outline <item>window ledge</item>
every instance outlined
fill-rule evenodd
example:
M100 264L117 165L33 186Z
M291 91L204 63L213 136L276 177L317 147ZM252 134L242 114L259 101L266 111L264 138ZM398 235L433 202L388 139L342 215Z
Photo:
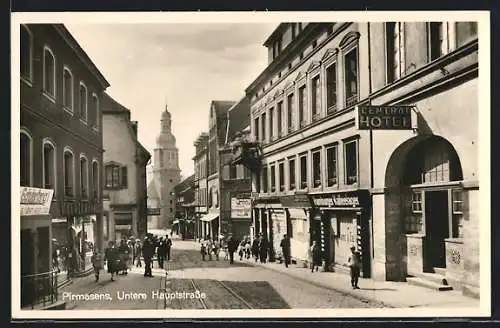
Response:
M21 76L20 78L22 82L23 82L30 87L32 87L32 83L31 78Z
M43 93L44 96L50 101L55 104L56 100L55 102L55 97L52 95L48 93L44 90Z

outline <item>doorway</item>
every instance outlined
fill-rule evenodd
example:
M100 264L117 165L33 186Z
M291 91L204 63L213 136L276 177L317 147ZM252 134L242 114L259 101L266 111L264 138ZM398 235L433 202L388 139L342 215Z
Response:
M447 190L443 191L425 191L425 232L426 236L425 241L425 246L424 271L429 272L434 272L434 268L446 268L445 239L449 237L448 217L449 215L448 192Z

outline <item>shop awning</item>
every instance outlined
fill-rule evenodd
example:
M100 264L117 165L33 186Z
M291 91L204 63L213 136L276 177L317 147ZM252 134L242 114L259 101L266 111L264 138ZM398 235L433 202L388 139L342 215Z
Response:
M209 213L204 216L200 218L200 220L205 222L209 222L219 217L219 213Z
M174 220L173 222L173 226L174 225L179 223L179 220Z

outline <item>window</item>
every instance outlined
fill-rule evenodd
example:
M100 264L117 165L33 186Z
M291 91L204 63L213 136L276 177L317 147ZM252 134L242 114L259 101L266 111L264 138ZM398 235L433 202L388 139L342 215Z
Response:
M430 59L434 60L442 56L448 52L448 24L445 22L431 22L429 25L429 31L430 35L429 39L430 43Z
M268 191L268 173L267 166L264 166L262 169L262 191L263 193L267 193Z
M346 184L349 185L357 183L358 177L357 178L358 173L357 162L357 140L353 140L355 141L346 142L344 147L345 159Z
M92 164L92 179L93 193L93 197L94 199L98 199L100 194L99 173L99 166L97 161L93 161Z
M73 77L71 72L69 68L65 67L63 71L63 104L64 108L70 110L68 111L73 112L73 101L74 97L73 90Z
M271 187L271 192L275 192L276 190L276 178L275 165L271 165L270 168Z
M81 156L80 159L80 186L81 198L83 199L87 199L89 195L88 194L88 162L86 158L87 157Z
M265 142L267 141L267 134L266 117L266 113L263 113L261 117L262 133L262 141Z
M237 167L234 165L229 165L229 179L236 179L237 177Z
M280 162L279 165L279 191L283 192L285 189L285 181L284 166L284 162Z
M320 118L321 97L321 93L319 88L320 84L320 78L318 74L317 76L312 79L311 83L312 109L312 118L314 122Z
M318 149L318 151L314 151L312 154L312 167L313 173L312 171L313 177L313 184L314 188L318 188L321 187L321 153Z
M345 55L345 68L346 106L348 107L353 105L357 102L358 98L358 79L357 56L357 48L355 48Z
M127 166L120 166L116 164L110 164L105 166L106 180L106 188L113 189L124 189L128 187L128 181Z
M289 189L290 191L295 190L296 186L295 169L295 159L289 159Z
M456 25L456 41L457 47L461 46L465 44L473 39L477 38L478 33L477 32L477 22L457 22Z
M316 49L317 44L317 40L313 40L312 45L313 50L315 47Z
M64 184L65 196L69 197L73 197L74 195L74 156L70 149L66 149L64 152Z
M84 83L80 81L79 94L79 118L85 122L87 121L87 89Z
M428 150L426 154L423 162L422 183L443 182L450 181L450 166L449 153L445 147L435 147Z
M412 212L415 213L422 213L422 192L413 192L412 195Z
M55 100L56 80L56 67L55 58L52 52L49 47L44 47L43 58L43 88L44 94L50 96L48 97Z
M261 174L258 172L257 171L255 178L255 184L256 188L255 189L256 192L261 192Z
M99 130L100 122L100 115L99 100L98 96L94 93L93 92L92 99L92 108L94 112L95 118L94 125L93 127L97 130Z
M287 117L288 131L291 132L294 130L294 94L292 93L287 96Z
M456 190L452 190L452 238L463 238L464 231L463 230L463 202L464 204L463 197L464 194L462 190L454 189Z
M31 136L26 133L26 132L21 130L20 137L20 186L31 186L32 178L32 140Z
M331 187L337 184L337 176L338 178L337 169L337 146L333 146L326 149L327 171L327 187Z
M423 209L422 202L422 192L418 191L412 192L411 207L412 213L407 216L405 221L406 229L406 233L418 233L422 231L422 221L423 223L422 216Z
M281 37L280 37L274 42L273 47L273 59L275 59L281 53L282 41Z
M51 189L55 190L56 182L55 184L56 174L56 150L55 146L52 142L47 139L43 140L43 168L42 166L43 174L43 184L45 189Z
M386 24L387 60L387 82L389 83L394 81L401 77L404 73L405 68L404 51L404 23L398 22L390 22Z
M274 109L272 106L269 111L269 121L270 131L269 129L270 140L273 140L274 136Z
M307 182L308 179L307 174L307 155L302 155L300 158L300 189L304 189L307 188L308 183Z
M259 131L260 131L259 121L259 117L258 117L254 119L254 134L256 141L260 141L260 135Z
M31 82L32 78L32 72L33 40L32 35L28 28L24 25L21 25L20 34L20 74L22 78L26 80Z
M306 89L305 85L300 88L299 89L299 120L300 128L304 127L306 123L305 121L305 117L304 113L307 107L307 100Z
M283 108L283 103L281 100L277 105L277 136L280 137L282 136L282 117L283 113L282 106Z
M327 105L328 111L329 113L334 112L337 110L337 74L336 63L332 63L326 70L327 88Z

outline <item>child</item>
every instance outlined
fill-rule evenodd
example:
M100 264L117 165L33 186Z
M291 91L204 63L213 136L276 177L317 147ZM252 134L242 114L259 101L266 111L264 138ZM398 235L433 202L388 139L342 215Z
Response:
M99 280L99 275L103 265L102 261L102 257L100 253L98 252L97 248L94 248L94 250L93 254L91 258L91 262L93 266L95 275L95 279L97 283Z
M200 250L203 262L204 260L205 262L205 257L207 252L206 250L205 241L202 241L201 246L201 250Z
M358 284L358 279L359 281L361 262L360 253L356 251L356 247L352 245L351 250L351 255L348 260L348 263L350 267L351 283L353 289L359 289Z

